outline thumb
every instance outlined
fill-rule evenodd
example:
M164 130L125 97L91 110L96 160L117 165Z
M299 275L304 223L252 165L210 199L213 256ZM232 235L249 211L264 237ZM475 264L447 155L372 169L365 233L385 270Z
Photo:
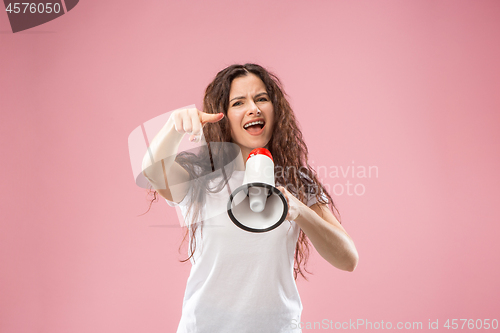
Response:
M278 186L279 187L277 187L279 191L280 189L280 193L281 191L286 197L286 189L282 186Z
M224 114L223 113L211 114L199 111L201 112L200 118L202 125L206 124L207 123L214 123L219 121L224 118Z

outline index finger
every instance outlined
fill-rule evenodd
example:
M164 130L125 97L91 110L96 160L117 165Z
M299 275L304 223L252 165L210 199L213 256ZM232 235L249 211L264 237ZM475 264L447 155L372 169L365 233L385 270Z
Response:
M219 121L224 118L224 114L223 113L211 114L200 111L200 120L203 126L204 125L207 123L214 123Z

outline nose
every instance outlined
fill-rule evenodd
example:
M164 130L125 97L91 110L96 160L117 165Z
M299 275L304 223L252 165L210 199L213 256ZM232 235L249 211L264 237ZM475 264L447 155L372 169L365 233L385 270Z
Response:
M261 113L261 112L257 106L253 101L251 101L249 107L247 114L250 115L260 115Z

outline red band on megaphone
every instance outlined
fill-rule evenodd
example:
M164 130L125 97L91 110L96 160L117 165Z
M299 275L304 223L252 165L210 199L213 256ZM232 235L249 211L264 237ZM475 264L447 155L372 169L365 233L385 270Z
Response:
M247 162L249 158L256 155L265 155L269 157L273 162L274 164L274 161L271 154L269 150L265 148L256 148L251 151L247 159Z

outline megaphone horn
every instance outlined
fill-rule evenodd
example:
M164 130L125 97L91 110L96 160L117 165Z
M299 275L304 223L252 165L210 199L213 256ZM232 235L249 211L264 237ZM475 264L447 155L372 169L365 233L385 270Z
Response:
M266 232L277 228L285 219L288 212L288 208L286 200L283 194L275 187L274 172L274 164L271 153L266 148L258 148L251 151L247 159L243 185L237 188L230 196L227 206L228 215L234 224L244 230L252 232Z

